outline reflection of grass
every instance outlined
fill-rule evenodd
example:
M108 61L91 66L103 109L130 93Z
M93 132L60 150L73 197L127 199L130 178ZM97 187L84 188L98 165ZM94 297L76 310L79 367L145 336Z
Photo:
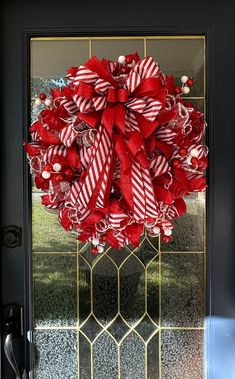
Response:
M203 251L204 246L203 241L203 212L204 210L203 203L201 203L196 199L193 201L187 201L187 213L181 217L174 220L173 223L174 227L172 237L173 235L173 239L170 243L166 244L161 242L161 251Z
M34 307L35 321L36 325L72 325L76 323L77 293L76 270L76 255L66 254L34 254Z
M44 207L40 203L40 197L37 199L33 199L32 213L33 221L33 251L65 251L77 251L77 243L75 234L67 233L60 225L57 218L57 215L49 214L44 211Z

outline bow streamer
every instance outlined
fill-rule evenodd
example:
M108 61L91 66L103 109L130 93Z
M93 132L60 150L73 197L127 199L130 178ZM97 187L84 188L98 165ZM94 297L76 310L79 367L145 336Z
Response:
M39 113L38 118L30 127L32 142L25 144L36 186L46 192L42 197L42 202L47 208L58 212L61 225L68 231L75 231L81 241L92 241L97 252L102 252L105 242L117 248L127 244L138 245L140 235L145 231L152 236L162 235L166 242L171 239L172 224L171 220L186 212L186 207L183 197L192 192L203 191L206 187L204 172L207 166L207 147L200 143L206 125L203 115L190 103L185 101L178 95L174 95L174 81L172 77L167 77L161 72L157 63L151 56L141 59L136 53L128 56L133 58L131 64L123 64L93 57L78 68L74 67L67 71L68 86L51 90L53 102Z

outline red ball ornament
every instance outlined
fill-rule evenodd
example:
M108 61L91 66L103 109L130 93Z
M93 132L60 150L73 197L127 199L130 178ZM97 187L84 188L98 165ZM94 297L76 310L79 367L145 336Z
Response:
M54 169L53 168L51 164L46 164L43 169L44 170L50 172Z
M179 151L179 155L183 157L185 157L187 154L187 149L185 148L180 148Z
M206 170L208 163L206 157L205 159L201 158L203 159L199 160L198 165L199 169L203 170L202 171Z
M167 243L169 242L171 238L169 237L171 236L165 236L165 234L162 238L162 242Z
M181 164L179 160L173 160L172 162L172 166L175 168L180 168L181 166Z
M192 79L188 79L187 84L190 88L191 87L194 85L194 80Z
M133 58L131 56L127 56L126 58L126 62L127 64L131 64L133 62Z
M129 68L127 66L123 66L120 68L120 72L123 74L127 74L129 72Z
M199 159L195 157L192 157L191 162L192 165L194 166L198 166L199 162Z
M70 180L72 178L73 174L73 170L72 169L68 167L69 168L65 168L63 171L63 172L66 177L66 178Z
M98 254L98 249L95 247L94 246L91 250L91 253L95 255Z
M43 102L45 100L47 96L46 95L45 93L41 93L39 96L39 97Z
M176 86L174 89L175 94L180 94L181 92L181 87L180 86Z
M59 182L63 181L64 179L63 175L61 174L55 174L53 177L54 181Z

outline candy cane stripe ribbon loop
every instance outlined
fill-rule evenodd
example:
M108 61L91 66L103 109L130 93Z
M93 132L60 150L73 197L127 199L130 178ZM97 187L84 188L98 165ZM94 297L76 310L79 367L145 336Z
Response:
M131 208L135 220L144 222L145 220L158 217L159 213L151 180L150 169L145 147L145 137L154 132L158 125L155 119L165 103L164 94L158 75L159 71L157 63L150 57L142 59L130 70L125 82L121 84L114 78L109 70L110 66L93 56L87 63L79 67L73 82L75 89L73 100L80 113L80 117L84 119L87 123L98 128L94 144L91 148L87 163L86 173L75 200L82 210L88 208L103 211L109 204L109 195L116 159L120 160L120 177L119 184L126 200ZM74 192L70 195L74 198Z

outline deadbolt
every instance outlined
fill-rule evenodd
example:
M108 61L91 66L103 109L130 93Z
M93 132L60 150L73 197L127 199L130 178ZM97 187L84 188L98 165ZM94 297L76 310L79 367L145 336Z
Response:
M10 225L12 226L3 227L2 234L2 245L3 245L9 248L14 248L20 246L21 246L22 236L22 229L19 227L14 225Z

